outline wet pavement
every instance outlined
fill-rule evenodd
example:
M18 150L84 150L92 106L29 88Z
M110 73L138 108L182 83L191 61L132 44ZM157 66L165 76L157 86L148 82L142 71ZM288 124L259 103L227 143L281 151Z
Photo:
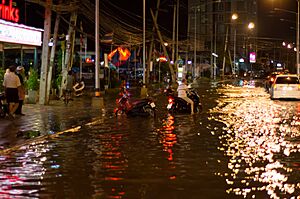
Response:
M43 135L36 138L25 139L20 137L16 138L13 134L4 136L3 143L8 140L0 156L0 198L147 198L169 198L173 199L184 198L297 198L300 194L299 178L300 174L299 143L300 119L300 102L291 100L283 101L272 101L263 88L252 85L241 86L224 82L199 82L197 90L203 104L203 112L195 115L171 115L166 112L167 97L163 95L153 95L159 110L156 118L133 118L124 116L114 117L113 112L115 96L107 96L103 98L103 105L99 109L99 104L89 98L76 99L66 107L60 101L50 106L25 105L24 111L26 115L13 121L1 120L1 129L12 129L5 133L30 130L38 130Z
M107 109L104 104L112 100L112 105L114 99L106 98L102 97L98 98L89 96L77 97L66 106L62 100L51 100L49 105L29 104L25 104L23 107L23 112L26 116L21 116L17 115L15 119L4 118L0 118L0 145L2 150L31 141L32 140L28 138L45 136L60 132L80 126L92 121L97 118L101 117L102 115Z

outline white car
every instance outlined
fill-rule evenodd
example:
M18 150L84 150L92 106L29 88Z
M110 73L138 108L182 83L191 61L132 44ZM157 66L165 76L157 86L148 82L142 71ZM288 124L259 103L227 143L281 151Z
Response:
M284 74L280 75L277 75L271 87L270 91L270 95L271 99L300 99L300 84L298 75L294 74Z

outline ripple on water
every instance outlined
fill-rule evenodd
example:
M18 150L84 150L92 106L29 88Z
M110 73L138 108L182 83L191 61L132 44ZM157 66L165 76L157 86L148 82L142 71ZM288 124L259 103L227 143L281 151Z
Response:
M300 183L294 176L299 176L299 158L291 158L294 157L299 157L300 152L299 137L299 102L295 101L271 101L268 96L265 96L265 92L260 89L255 88L250 90L232 87L228 87L218 90L227 97L220 99L219 106L213 109L212 114L220 114L218 120L227 124L222 136L220 136L221 145L220 150L224 151L224 154L230 158L227 167L231 170L229 174L219 173L219 175L226 177L227 184L231 186L227 190L228 194L240 195L247 197L257 197L265 194L272 198L290 198L300 196ZM230 103L227 102L229 97Z

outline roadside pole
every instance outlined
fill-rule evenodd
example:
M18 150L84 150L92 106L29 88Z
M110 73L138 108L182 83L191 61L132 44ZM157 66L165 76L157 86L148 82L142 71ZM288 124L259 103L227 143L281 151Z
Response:
M40 79L40 83L39 100L39 104L44 105L46 104L47 95L46 97L47 82L48 62L49 48L48 44L50 39L51 25L51 8L52 0L47 0L46 3L45 12L44 29L43 42L42 57L42 61Z
M100 57L100 50L99 27L99 0L96 0L95 13L96 17L95 15L96 22L95 20L95 53L96 51L95 60L95 95L96 97L100 97L100 86L99 75Z

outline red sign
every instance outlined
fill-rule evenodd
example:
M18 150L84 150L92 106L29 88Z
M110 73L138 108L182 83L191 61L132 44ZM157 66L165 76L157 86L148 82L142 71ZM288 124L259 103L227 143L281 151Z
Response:
M12 0L9 1L9 5L5 5L5 0L2 0L2 4L0 4L0 18L6 20L16 22L16 23L19 22L19 10L18 8L14 8L12 5Z

